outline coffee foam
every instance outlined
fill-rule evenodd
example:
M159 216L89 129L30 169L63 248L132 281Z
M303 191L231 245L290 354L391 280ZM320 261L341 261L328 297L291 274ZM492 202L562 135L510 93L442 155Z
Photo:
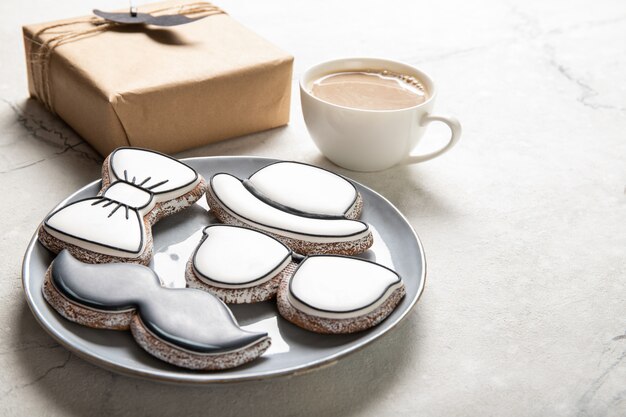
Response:
M344 71L331 73L318 78L311 83L309 90L310 94L322 100L345 107L368 110L391 110L407 108L421 104L428 98L428 94L422 82L413 76L386 71L380 71L358 70L359 71Z

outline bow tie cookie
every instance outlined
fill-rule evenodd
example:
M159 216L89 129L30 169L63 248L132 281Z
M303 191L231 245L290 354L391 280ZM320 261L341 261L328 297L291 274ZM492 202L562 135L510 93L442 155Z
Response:
M102 172L102 189L98 195L70 203L47 216L39 230L39 240L46 247L56 253L67 248L76 258L89 263L129 262L148 264L152 253L152 239L151 226L163 217L177 212L195 203L206 190L206 182L194 169L175 159L157 152L138 148L118 148L104 160Z
M206 195L210 209L221 222L256 229L267 233L279 240L296 252L304 254L321 254L328 253L350 255L361 253L368 249L373 243L372 232L366 223L356 220L360 215L363 203L360 195L352 183L338 175L310 165L293 162L277 162L261 169L244 181L227 173L216 174L211 179Z
M352 333L365 330L378 324L392 313L406 293L404 285L398 274L390 269L370 261L351 257L327 255L309 256L299 265L294 274L281 282L277 297L277 303L280 314L286 319L300 327L318 333L331 334Z
M187 287L209 291L226 303L235 304L260 302L274 298L282 279L292 274L296 267L291 250L279 241L264 233L241 227L217 224L206 227L203 232L203 239L193 253L187 265L186 275Z
M220 370L239 366L260 356L272 344L268 334L245 331L240 328L232 314L225 304L207 292L194 289L170 289L161 286L157 275L147 266L126 263L104 264L85 264L73 258L65 249L55 259L46 274L43 287L44 297L53 308L68 320L94 328L121 330L130 330L137 343L150 354L173 365L198 370Z

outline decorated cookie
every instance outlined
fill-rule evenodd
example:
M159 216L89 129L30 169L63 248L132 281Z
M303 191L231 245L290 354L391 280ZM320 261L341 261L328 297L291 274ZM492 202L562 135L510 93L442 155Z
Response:
M196 171L178 160L157 152L138 148L117 148L104 162L102 172L102 188L97 197L86 198L70 203L47 216L39 230L39 239L42 244L55 253L67 248L76 258L89 263L128 262L148 264L152 253L152 239L151 226L163 217L177 212L195 203L206 190L206 182Z
M297 265L292 259L292 251L281 242L266 234L251 229L228 225L212 225L205 228L203 239L192 255L187 266L186 277L188 287L202 289L210 292L225 302L236 304L261 302L274 298L282 279L292 274Z
M223 302L206 292L194 289L170 289L161 286L157 275L147 266L123 263L95 265L83 263L76 259L65 249L55 259L46 274L43 287L44 297L53 308L68 320L87 326L96 328L122 330L130 329L134 338L140 346L153 356L177 366L200 370L219 370L239 366L260 356L270 345L271 341L267 333L255 333L241 329L230 311Z
M292 276L283 279L278 292L277 301L279 312L284 318L300 327L314 332L327 334L352 333L364 330L376 325L386 318L396 307L405 294L405 288L398 274L392 270L376 263L357 258L338 256L320 255L305 258Z
M279 161L260 169L243 182L250 192L266 203L289 212L307 217L356 219L360 217L363 204L361 195L351 182L340 176L324 169L307 164L289 161Z
M279 162L259 170L248 179L243 181L229 174L221 173L212 176L206 196L210 209L221 222L251 228L265 232L279 240L296 252L304 254L322 254L327 253L351 255L363 252L373 244L373 238L369 226L365 223L354 219L360 215L362 204L361 197L353 185L342 177L313 166L291 162Z

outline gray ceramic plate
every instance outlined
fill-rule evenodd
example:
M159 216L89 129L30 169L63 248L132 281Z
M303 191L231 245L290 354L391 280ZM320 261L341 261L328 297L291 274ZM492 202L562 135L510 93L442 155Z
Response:
M363 220L373 226L375 245L362 256L392 268L401 275L406 286L407 295L394 312L382 323L370 330L352 335L319 335L299 328L280 318L273 301L232 307L235 316L244 328L268 332L272 339L272 346L262 357L242 367L222 372L199 372L178 368L153 358L137 345L129 332L90 329L63 319L43 299L41 289L44 273L55 256L38 243L35 235L30 242L23 263L23 286L29 306L39 322L58 342L77 355L102 367L125 374L163 381L186 383L217 383L261 379L282 375L295 374L334 363L340 358L363 347L383 335L401 321L417 302L425 284L425 259L421 243L406 219L388 200L370 189L357 183L357 187L364 199ZM217 221L206 212L207 205L202 198L198 204L176 215L163 219L153 227L155 255L150 266L157 272L166 286L179 287L184 285L184 267L191 253L200 239L202 227ZM243 178L273 161L265 158L247 157L207 157L184 160L208 179L216 172L228 172ZM58 205L96 194L101 184L97 180L77 191Z

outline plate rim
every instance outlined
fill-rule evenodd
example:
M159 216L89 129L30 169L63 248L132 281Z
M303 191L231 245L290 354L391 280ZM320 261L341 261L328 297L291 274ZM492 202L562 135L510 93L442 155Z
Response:
M266 371L260 374L251 373L246 375L220 376L220 372L200 373L193 375L203 375L209 378L189 378L184 374L176 374L172 371L147 372L143 370L123 366L94 352L87 353L72 344L54 327L45 320L45 314L38 309L31 293L32 289L27 279L30 274L30 262L34 247L38 241L38 233L41 221L37 227L26 249L22 263L22 286L28 307L38 323L55 341L75 355L102 368L129 376L160 382L191 385L202 385L232 383L273 379L280 377L301 375L334 365L341 359L364 348L382 337L407 318L421 297L425 288L427 273L427 266L424 248L421 240L409 221L400 210L385 197L369 187L357 181L335 172L341 176L372 193L389 205L406 224L415 239L419 249L422 268L419 285L415 296L408 307L386 328L360 343L310 363L292 367L277 371ZM227 159L248 159L266 162L282 161L278 159L256 156L237 155L239 156L211 156L183 158L179 161L186 162L198 160ZM76 190L56 205L52 210L56 209L86 189L92 187L102 180L97 179Z

